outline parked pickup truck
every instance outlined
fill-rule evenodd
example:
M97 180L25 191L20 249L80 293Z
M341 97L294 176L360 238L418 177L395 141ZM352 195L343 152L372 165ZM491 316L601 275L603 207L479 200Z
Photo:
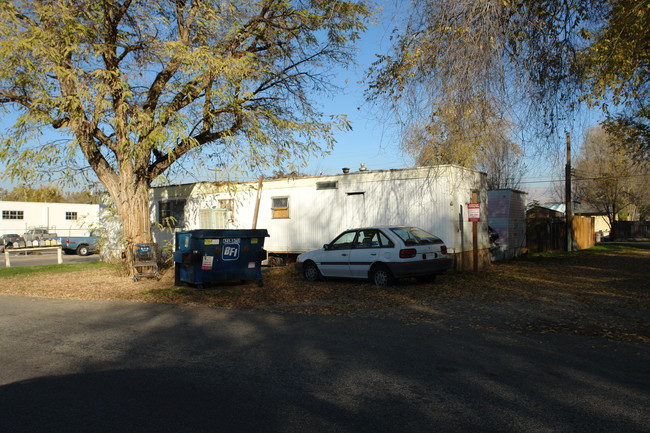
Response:
M69 255L73 254L77 254L80 256L85 256L89 255L93 251L98 251L98 238L95 236L88 236L86 237L61 237L60 242L64 253Z
M47 228L33 228L24 233L23 237L25 241L38 241L39 243L42 241L55 239L58 235L55 233L50 233Z

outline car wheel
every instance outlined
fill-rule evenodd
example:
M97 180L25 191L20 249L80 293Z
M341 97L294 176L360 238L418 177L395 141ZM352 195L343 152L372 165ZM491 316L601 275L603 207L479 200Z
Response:
M375 285L380 286L388 286L393 284L394 279L390 271L386 266L382 265L378 265L372 269L371 274L371 280Z
M84 245L82 245L77 248L77 254L80 256L86 256L90 253L89 252L88 246Z
M303 272L304 278L308 281L313 281L311 282L318 281L320 278L320 273L316 265L312 262L308 262L304 264Z

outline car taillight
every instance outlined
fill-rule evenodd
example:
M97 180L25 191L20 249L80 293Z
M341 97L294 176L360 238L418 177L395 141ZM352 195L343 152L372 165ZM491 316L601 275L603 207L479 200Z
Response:
M444 245L443 244L440 248L440 250L441 254L442 254L446 255L447 253L447 247Z
M415 257L417 253L416 249L412 248L408 248L410 249L401 249L399 253L399 257L402 258L410 258Z

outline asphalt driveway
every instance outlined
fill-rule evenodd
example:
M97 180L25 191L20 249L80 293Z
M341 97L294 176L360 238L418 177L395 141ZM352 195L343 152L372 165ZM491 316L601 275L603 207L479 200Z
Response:
M650 348L649 343L521 329L516 332L455 320L413 324L385 319L312 316L121 302L59 300L1 296L0 309L0 431L7 432L501 432L646 432L650 430Z

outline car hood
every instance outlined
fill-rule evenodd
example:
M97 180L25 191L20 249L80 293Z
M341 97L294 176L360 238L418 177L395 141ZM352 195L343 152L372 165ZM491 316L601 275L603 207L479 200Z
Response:
M324 251L323 247L319 249L310 251L298 255L298 261L315 260L316 260L321 257L321 256Z

